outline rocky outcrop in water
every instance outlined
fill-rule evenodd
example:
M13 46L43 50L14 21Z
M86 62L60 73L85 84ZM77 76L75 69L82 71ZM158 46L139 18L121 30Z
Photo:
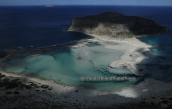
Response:
M53 4L49 5L46 5L46 7L55 7L55 5Z
M70 27L65 30L68 31L75 31L102 36L118 37L118 36L122 37L123 36L129 37L136 36L154 35L158 35L163 34L168 32L168 29L167 31L166 27L158 25L155 21L151 20L152 19L143 18L135 16L125 16L120 13L107 12L97 15L93 15L84 17L76 18L72 19Z

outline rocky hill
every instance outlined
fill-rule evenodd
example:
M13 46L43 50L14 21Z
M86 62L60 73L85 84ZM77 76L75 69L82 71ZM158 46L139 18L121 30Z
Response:
M124 36L128 37L137 36L154 35L158 35L163 34L168 32L168 29L167 31L166 27L158 25L155 21L151 20L152 19L143 18L135 16L125 16L120 13L106 12L98 15L93 15L84 17L76 18L72 19L70 27L65 30L68 31L76 31L81 32L98 35L101 36L108 36L113 37Z

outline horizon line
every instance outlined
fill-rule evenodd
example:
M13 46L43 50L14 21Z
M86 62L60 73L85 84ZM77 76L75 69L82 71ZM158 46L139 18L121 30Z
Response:
M81 5L72 5L74 4L70 5L62 5L64 4L60 5L57 5L53 4L56 6L166 6L170 7L172 5L95 5L97 4L91 5L83 5L85 4ZM45 5L0 5L1 6L47 6ZM52 4L47 4L50 5Z

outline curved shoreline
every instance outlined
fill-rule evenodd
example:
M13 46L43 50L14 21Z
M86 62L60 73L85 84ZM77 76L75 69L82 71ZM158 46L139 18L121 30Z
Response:
M136 103L144 101L141 99L146 99L155 96L161 96L161 94L164 94L168 92L172 91L172 87L169 87L170 85L172 86L172 82L167 83L163 82L153 79L148 78L143 82L142 82L135 86L129 87L126 88L119 92L103 92L98 90L88 89L80 87L68 86L60 84L55 84L53 81L49 80L42 80L38 78L35 78L22 75L18 75L4 72L2 69L3 64L1 59L0 65L1 64L0 72L1 72L7 76L17 77L22 78L26 78L30 81L31 81L42 84L48 85L53 88L51 91L48 91L44 93L49 93L45 96L51 100L49 101L53 101L55 99L50 99L50 95L59 97L62 98L56 101L60 102L63 100L67 102L79 104L78 103L84 104L85 105L80 107L84 108L94 106L101 106L104 101L104 99L108 101L102 105L107 107L112 106L113 104L124 103ZM131 49L128 49L124 54L118 62L116 62L116 61L110 64L111 67L116 67L116 65L128 63L134 61L133 64L137 62L140 62L148 57L142 54L146 51L149 51L151 46L139 41L138 39L134 38L130 39L126 39L126 41L123 41L115 39L112 41L112 39L107 39L93 35L96 38L92 39L88 39L83 41L84 42L81 41L75 45L71 46L72 47L77 47L85 45L88 41L110 41L112 42L123 43L124 46L119 49L126 49L126 47ZM89 103L85 103L85 98L88 98L87 102L92 102L93 97L95 102L91 106ZM61 96L59 95L66 95L70 96L70 99L65 99ZM136 48L137 50L139 48L144 48L142 52L140 53L136 52ZM105 47L109 48L113 48L114 50L114 46L108 46L108 45ZM130 57L130 55L135 55L133 54L140 54L133 57ZM147 91L143 92L143 88L145 88L149 90ZM39 96L43 96L42 95L38 93L33 93ZM76 90L78 90L77 94ZM58 93L58 95L54 94ZM158 102L160 101L155 101ZM116 49L118 48L119 46Z
M142 76L141 75L135 65L135 64L140 62L150 57L145 56L144 53L144 52L149 51L152 46L140 41L141 40L136 39L135 37L123 39L117 38L111 38L107 36L101 36L101 37L99 36L83 32L85 33L83 34L85 34L95 37L94 41L95 40L100 41L109 41L113 42L122 43L129 45L130 45L130 47L126 46L130 50L123 49L125 48L120 48L120 50L122 49L126 50L124 54L122 55L120 60L119 61L115 61L110 64L109 63L109 67L125 67L125 66L133 73L137 75L138 75ZM142 51L141 52L137 52L138 49L142 49ZM132 65L132 69L131 67Z

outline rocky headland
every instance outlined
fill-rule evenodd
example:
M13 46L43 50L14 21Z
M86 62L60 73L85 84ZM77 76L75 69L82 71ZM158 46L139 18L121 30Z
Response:
M92 34L100 36L121 37L126 37L141 36L154 35L158 35L163 34L168 32L168 29L167 31L166 27L158 25L155 21L151 20L152 19L143 18L135 16L125 16L120 13L107 12L97 15L93 15L84 17L76 18L72 19L70 27L65 30L68 31L73 31L82 32L90 34Z

